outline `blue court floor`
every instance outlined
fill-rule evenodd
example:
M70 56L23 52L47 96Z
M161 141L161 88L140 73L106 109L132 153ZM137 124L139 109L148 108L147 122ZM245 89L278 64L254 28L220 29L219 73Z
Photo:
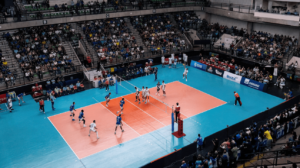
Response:
M163 80L167 83L175 81L179 81L213 96L227 102L226 104L186 119L184 121L184 129L185 137L178 139L171 135L171 125L162 128L95 154L79 160L49 120L48 117L68 111L71 104L74 100L76 103L75 107L78 108L104 101L104 96L108 93L103 89L95 88L71 95L62 97L56 99L55 103L56 111L51 111L51 102L45 102L45 114L39 112L39 106L29 94L23 98L27 102L18 107L18 102L14 102L14 109L13 113L5 112L0 113L0 167L18 168L23 167L63 168L70 167L70 168L83 167L89 168L96 167L140 167L144 165L177 149L184 147L194 141L199 133L204 137L223 129L228 125L232 125L243 120L274 106L284 101L283 99L247 87L197 69L190 67L188 75L188 81L182 80L183 67L175 69L163 68L159 64L158 78L159 82ZM155 88L154 75L151 75L130 80L129 82L139 87L146 86ZM130 93L130 91L118 86L118 95L115 91L115 87L111 87L112 98L119 97ZM241 97L244 106L234 106L234 100L233 91L237 91Z

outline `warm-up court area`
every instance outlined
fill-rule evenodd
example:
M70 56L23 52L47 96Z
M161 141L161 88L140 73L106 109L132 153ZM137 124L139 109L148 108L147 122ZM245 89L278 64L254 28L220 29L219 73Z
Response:
M82 92L55 99L55 111L52 111L50 101L45 101L45 114L39 111L39 106L30 95L24 97L25 103L18 107L18 102L14 102L14 109L13 113L5 112L0 113L0 146L1 150L0 157L0 167L80 167L84 168L101 167L139 167L192 143L197 137L199 132L203 137L207 136L261 112L268 108L274 107L284 101L283 99L264 93L189 66L188 80L181 78L184 70L182 64L177 68L169 68L158 65L158 78L156 82L153 74L126 81L122 80L114 86L110 86L110 90L95 88L86 90ZM172 135L172 111L177 103L180 105L183 122L183 132L187 135L179 139ZM143 86L150 88L149 102L136 101L136 86L140 91ZM120 113L120 102L124 98L122 115L123 131L119 128L115 131L117 117ZM158 81L166 83L166 97L160 90L160 95L156 94L157 90L156 85ZM244 106L234 105L234 91L238 92L241 97ZM96 121L99 139L95 133L91 132L89 137L90 123ZM86 122L86 128L77 118L83 109ZM70 115L70 106L75 102L75 122ZM105 96L110 92L110 102L106 104ZM175 132L178 124L174 124Z

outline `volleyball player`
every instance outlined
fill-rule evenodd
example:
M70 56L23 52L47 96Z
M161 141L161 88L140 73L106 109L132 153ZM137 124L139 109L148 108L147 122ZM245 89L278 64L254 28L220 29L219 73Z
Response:
M145 90L143 85L142 90L142 97L143 101L142 99L143 103L145 100Z
M109 92L109 94L105 96L106 103L106 107L108 107L110 99L111 92L110 94Z
M162 83L161 88L163 92L163 96L166 96L166 91L165 93L166 86L163 80Z
M23 93L21 93L17 95L17 98L19 102L19 106L21 106L20 101L21 99L24 104L25 102L23 99Z
M94 120L92 121L94 122L89 125L90 128L88 137L89 136L90 136L91 131L95 132L97 136L97 139L99 139L99 138L96 125L96 121Z
M157 90L156 95L160 96L159 92L160 90L160 85L161 87L160 82L158 82L157 85Z
M74 111L76 111L75 108L75 102L73 102L73 103L70 107L70 112L71 112L70 116L72 117L72 121L75 121L74 117L75 115Z
M83 122L83 127L86 127L85 122L85 121L84 117L85 119L84 114L84 110L81 110L81 111L78 118L79 118L79 125L82 120Z
M150 89L149 91L148 87L146 87L145 92L145 104L147 103L147 99L149 103L150 102L149 99L150 93Z
M11 96L9 96L7 102L9 111L12 112L13 109L14 111L13 106L12 100Z
M120 102L120 108L121 110L120 109L121 114L123 114L123 107L125 103L125 102L123 97L122 100ZM119 111L117 111L117 115L119 112Z
M188 68L185 68L183 75L183 80L185 77L187 82L187 78Z
M121 113L118 117L117 115L116 124L115 130L114 134L116 134L117 127L120 126L120 128L122 131L123 133L124 131L122 128L123 124L122 123Z
M139 105L140 103L139 91L137 87L135 87L136 91L136 98L135 102L139 101Z

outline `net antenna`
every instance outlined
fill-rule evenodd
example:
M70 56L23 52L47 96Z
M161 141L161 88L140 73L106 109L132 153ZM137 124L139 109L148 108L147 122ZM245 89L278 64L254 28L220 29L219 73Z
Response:
M149 96L151 97L149 104L150 104L163 111L168 114L171 114L172 112L172 107L170 106L166 103L154 97L150 94ZM142 89L132 84L126 80L121 77L117 75L116 76L117 82L119 82L119 85L127 90L132 93L135 93L135 89L133 88L137 87L140 92ZM151 102L151 99L155 99L157 101L161 103L158 104L153 104L155 103Z

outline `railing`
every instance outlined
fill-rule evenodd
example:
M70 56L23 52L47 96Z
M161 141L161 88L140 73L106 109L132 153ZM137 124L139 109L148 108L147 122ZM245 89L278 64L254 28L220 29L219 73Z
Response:
M105 6L98 5L96 8L92 7L93 8L86 7L82 9L77 10L74 8L68 7L67 10L63 11L52 11L54 10L53 6L47 9L42 7L37 9L35 8L31 8L31 5L28 5L28 7L25 7L27 11L27 12L16 18L14 18L14 21L25 21L36 20L54 18L71 17L76 16L93 15L95 14L112 13L130 11L134 11L152 9L166 8L177 7L201 6L204 6L204 2L199 2L191 1L187 2L181 1L172 1L168 3L163 2L155 3L143 2L145 3L143 7L141 8L137 8L139 7L134 8L131 4L115 6L109 4Z
M211 51L224 54L228 55L228 56L237 58L253 62L257 64L264 65L270 65L271 67L271 63L265 61L255 60L250 57L249 57L245 55L241 56L237 56L236 53L236 51L231 49L227 49L225 48L223 49L218 47L218 48L213 47ZM281 60L280 62L282 62Z
M242 13L253 13L254 7L255 6L247 5L240 4L224 3L212 2L209 7L215 8L219 8L231 11L234 11Z
M122 56L115 56L114 58L112 57L105 60L102 60L101 63L102 64L105 66L110 66L123 63L133 62L141 60L154 58L157 57L161 57L162 55L166 55L174 53L175 54L181 52L186 52L193 51L193 50L192 46L188 45L185 46L188 46L184 49L180 49L179 51L176 47L176 50L172 48L170 51L167 51L163 53L160 51L159 51L155 53L150 51L148 52L146 52L140 55L140 57L133 57L131 56L127 58L127 59Z
M249 159L240 160L237 162L243 162L243 168L248 168L253 167L251 168L258 167L263 167L264 165L269 166L274 166L290 164L296 163L300 163L300 155L293 155L293 151L292 149L290 150L282 149L284 150L271 151L259 153L255 158ZM286 155L290 155L290 157L286 157ZM281 159L284 160L286 161L281 161Z
M39 80L39 76L37 75L38 78L34 77L33 80L29 80L28 78L24 76L22 77L18 77L13 80L13 82L10 80L6 82L7 81L1 81L0 84L3 83L5 84L0 86L0 91L3 90L10 89L23 86L23 85L34 84L41 81L46 81L46 80L55 78L58 75L63 75L65 76L82 72L82 66L80 65L76 65L78 66L70 66L70 68L67 68L68 70L64 67L62 65L62 69L64 70L49 72L49 74L47 75L48 74L43 74L43 78L42 76ZM48 73L48 72L44 72L47 73Z

